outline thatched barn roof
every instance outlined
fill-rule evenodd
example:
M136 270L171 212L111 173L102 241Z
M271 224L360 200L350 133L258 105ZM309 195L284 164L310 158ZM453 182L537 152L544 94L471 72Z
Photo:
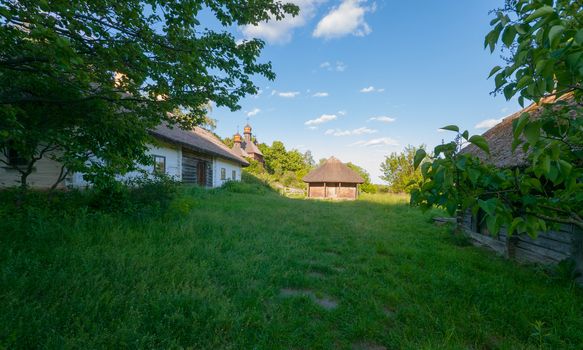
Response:
M308 183L319 182L329 182L352 183L360 184L365 182L364 181L361 176L353 170L334 157L331 157L323 164L306 175L303 179L303 181Z
M230 149L220 140L210 132L200 127L196 127L192 130L184 130L177 126L169 127L165 125L160 125L151 131L152 135L164 141L171 143L180 145L185 148L190 150L207 154L236 162L243 166L247 166L250 164L245 159L235 153Z
M509 168L525 166L527 162L527 154L523 151L522 147L518 147L512 152L512 144L514 139L513 132L513 121L519 118L523 113L530 113L530 118L537 118L540 113L543 104L553 103L556 99L551 98L543 100L541 104L534 103L527 107L505 118L498 124L488 130L482 135L488 143L490 150L490 155L488 155L476 146L470 144L461 150L461 153L469 153L481 159L485 162L500 168ZM572 96L570 93L559 98L558 100L569 100Z

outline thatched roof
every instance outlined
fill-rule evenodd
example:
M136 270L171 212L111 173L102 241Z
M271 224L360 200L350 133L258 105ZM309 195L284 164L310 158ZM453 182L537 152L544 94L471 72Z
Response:
M243 158L236 154L212 133L200 127L196 127L192 130L184 130L177 126L170 127L165 125L160 125L151 131L151 134L167 142L180 145L185 148L194 151L233 161L247 167L250 164Z
M527 164L527 154L523 151L522 147L518 147L512 152L512 144L514 139L513 132L513 121L519 118L523 113L529 113L531 118L537 118L540 113L543 104L553 103L556 99L551 98L543 100L541 104L534 103L527 107L505 118L498 124L488 130L482 135L488 143L490 150L490 156L477 147L471 144L462 149L460 153L469 153L481 159L485 162L500 168L510 168L524 166ZM567 94L557 100L569 100L573 95Z
M330 182L353 183L365 183L361 176L353 170L334 157L331 157L323 164L306 175L303 179L304 182L312 183L315 182Z

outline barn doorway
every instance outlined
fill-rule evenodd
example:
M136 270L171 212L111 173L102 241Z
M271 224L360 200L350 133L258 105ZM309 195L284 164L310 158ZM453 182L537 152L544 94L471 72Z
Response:
M196 167L197 175L197 184L200 186L206 186L207 181L206 180L206 176L207 162L203 161L198 161L198 166Z

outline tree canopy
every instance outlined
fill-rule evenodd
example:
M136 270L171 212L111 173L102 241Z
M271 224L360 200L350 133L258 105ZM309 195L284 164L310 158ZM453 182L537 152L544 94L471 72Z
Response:
M82 0L73 2L61 1L5 1L0 3L0 139L0 147L4 153L17 152L25 164L10 164L23 175L23 186L36 160L49 154L61 162L70 170L82 170L89 174L108 174L130 170L137 160L146 161L144 155L149 129L162 122L189 128L204 122L210 102L234 110L239 108L238 102L242 97L258 92L251 78L258 74L273 80L275 76L270 63L257 62L264 44L261 40L249 40L239 43L227 30L229 26L254 24L271 19L278 20L287 15L296 15L299 10L297 6L270 0L248 3L236 3L228 1L159 0L141 1ZM202 23L203 13L212 15L219 25L213 29Z
M387 182L392 193L393 192L411 192L410 183L421 180L421 173L419 169L415 169L414 164L414 158L418 149L424 149L425 146L416 147L410 145L405 147L404 151L399 153L393 152L384 159L380 166L382 173L381 179Z
M508 0L504 8L494 11L493 30L486 36L485 43L493 52L501 44L509 54L506 67L495 66L489 75L495 79L495 92L503 92L507 99L517 95L521 105L527 100L538 102L535 112L525 113L513 121L513 151L520 147L527 156L526 166L502 169L488 165L489 145L483 137L476 135L472 136L453 125L443 128L457 133L456 141L436 147L430 161L420 166L424 177L412 194L413 203L426 207L435 205L447 208L451 214L465 210L482 211L490 232L497 233L504 225L510 234L527 232L533 236L557 223L571 224L583 229L583 90L583 13L579 2L564 0L553 1L531 0ZM485 151L486 157L482 160L460 150L468 142ZM418 151L414 161L417 167L426 156L425 151Z

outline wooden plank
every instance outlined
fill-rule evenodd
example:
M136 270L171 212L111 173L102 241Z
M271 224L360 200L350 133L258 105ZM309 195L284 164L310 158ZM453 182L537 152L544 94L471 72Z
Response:
M486 247L494 251L498 254L504 256L506 253L506 246L505 242L501 241L485 235L470 231L466 231L466 234L473 240L475 245Z
M537 237L537 239L532 239L531 237L523 235L519 235L521 236L517 236L520 244L529 245L540 247L564 254L570 254L573 249L573 243L567 243L546 238L542 236Z
M525 244L524 241L519 241L516 246L517 254L519 251L525 251L529 253L529 256L532 256L534 260L531 262L550 263L557 263L569 257L571 253L563 253L557 252L547 248L531 244Z

